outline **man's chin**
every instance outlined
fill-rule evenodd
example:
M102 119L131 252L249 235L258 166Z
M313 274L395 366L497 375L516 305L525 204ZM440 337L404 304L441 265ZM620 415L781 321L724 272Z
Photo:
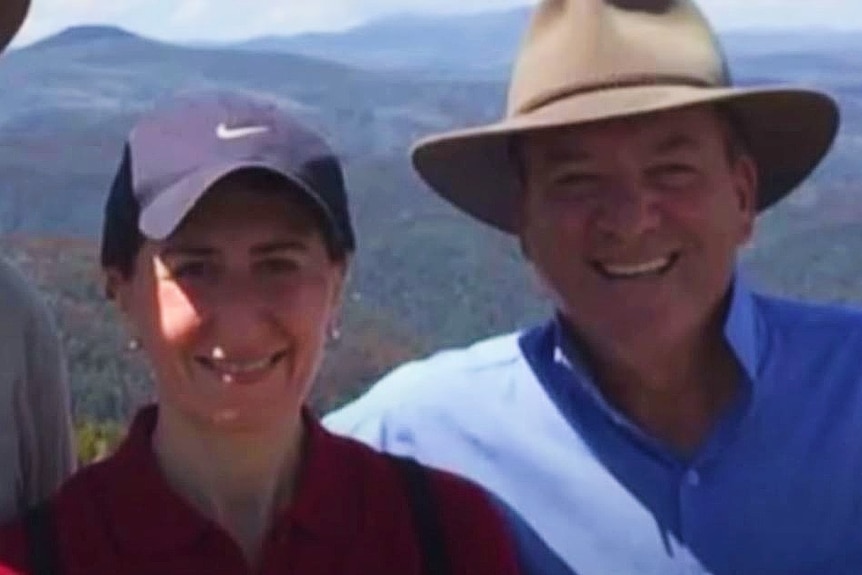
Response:
M635 305L630 302L621 301L618 305L592 308L596 310L603 309L603 313L573 314L569 321L578 331L592 335L588 338L596 343L604 342L615 347L622 345L634 347L650 347L661 341L674 339L673 334L684 331L682 318L675 317L674 311L679 312L671 305Z

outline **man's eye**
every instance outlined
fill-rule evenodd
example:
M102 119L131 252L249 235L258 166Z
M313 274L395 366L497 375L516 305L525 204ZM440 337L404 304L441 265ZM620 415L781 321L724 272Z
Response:
M552 181L555 186L566 187L572 187L593 185L599 181L598 175L592 173L572 172L557 175Z
M697 176L697 171L693 166L686 164L663 164L650 169L650 175L661 183L672 185L688 183Z
M665 164L661 165L653 169L660 173L690 173L696 171L691 165L679 163L675 163L673 164Z
M590 202L601 196L604 185L602 176L592 172L564 172L553 177L547 190L548 198L554 202L567 205L572 204L580 205L586 202Z

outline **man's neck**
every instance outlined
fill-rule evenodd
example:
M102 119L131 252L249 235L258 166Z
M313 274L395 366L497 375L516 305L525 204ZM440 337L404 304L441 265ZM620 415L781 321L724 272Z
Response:
M158 423L153 438L154 451L169 484L188 502L200 512L220 525L235 538L252 566L257 562L264 536L277 509L288 503L292 496L301 461L303 426L301 417L289 418L279 428L253 433L233 433L217 430L189 419L161 405Z
M741 369L736 357L725 339L720 325L709 325L679 336L663 340L653 337L647 342L641 342L635 349L587 344L586 358L597 385L607 400L647 433L671 446L675 451L684 456L692 454L705 440L718 419L735 397L739 387Z

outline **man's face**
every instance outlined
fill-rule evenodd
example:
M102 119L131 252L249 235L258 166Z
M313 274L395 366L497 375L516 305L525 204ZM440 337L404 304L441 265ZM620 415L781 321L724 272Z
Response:
M561 310L575 328L590 340L632 345L646 338L680 335L710 319L725 295L734 269L737 249L750 238L756 211L756 169L749 155L729 153L729 129L711 106L697 107L533 133L524 138L522 148L525 191L521 205L520 235L524 251Z

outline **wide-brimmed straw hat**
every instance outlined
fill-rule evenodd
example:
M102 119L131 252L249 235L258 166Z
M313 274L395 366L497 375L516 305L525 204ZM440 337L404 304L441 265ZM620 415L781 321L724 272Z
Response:
M28 11L30 3L30 0L0 0L0 50L5 49L22 26Z
M413 165L433 190L459 208L502 231L515 232L516 200L521 183L511 156L510 137L543 128L568 126L710 103L720 104L729 111L759 169L758 209L763 210L785 196L813 170L832 144L838 125L838 109L833 99L818 91L792 87L733 87L721 48L705 17L690 0L544 0L536 9L516 59L505 118L494 124L432 136L417 143L412 152Z

